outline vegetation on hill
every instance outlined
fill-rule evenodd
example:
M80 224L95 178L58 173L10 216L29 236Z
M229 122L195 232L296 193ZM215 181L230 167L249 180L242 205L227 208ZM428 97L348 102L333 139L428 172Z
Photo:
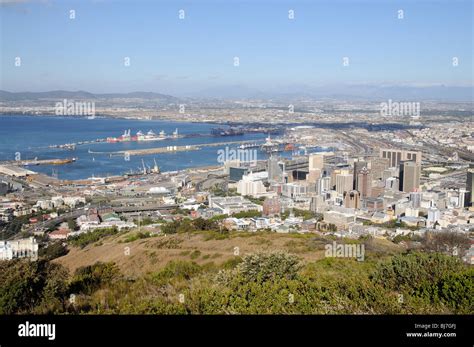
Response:
M457 258L434 252L430 253L418 252L371 258L359 263L353 259L327 258L314 262L304 263L296 256L281 252L247 254L244 258L236 257L219 266L209 263L202 265L186 261L172 261L159 271L134 278L125 278L114 263L98 263L77 269L72 275L62 266L43 260L36 262L21 260L0 262L0 314L43 313L72 313L89 314L93 313L122 314L428 314L432 313L453 314L474 314L474 269L460 262Z
M107 236L114 235L118 233L118 229L114 226L115 227L109 228L98 229L91 232L86 232L70 238L69 237L68 241L71 245L76 246L82 248L103 238Z

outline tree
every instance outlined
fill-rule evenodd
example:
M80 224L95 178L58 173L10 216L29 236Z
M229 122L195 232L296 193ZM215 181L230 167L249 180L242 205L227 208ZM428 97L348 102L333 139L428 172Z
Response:
M38 254L39 252L39 257L40 257L46 260L52 260L59 257L66 255L68 252L67 246L66 248L61 241L57 242L54 242L40 248Z
M67 220L68 228L72 231L76 230L77 226L76 221L74 219L70 218Z
M203 231L207 230L211 230L218 229L218 226L216 222L212 220L207 220L200 217L193 220L192 225L198 230L203 230Z
M430 251L446 253L452 255L461 257L470 246L470 241L468 236L464 234L450 231L444 232L427 232L423 241L424 248Z
M0 277L2 280L0 287L0 314L45 313L54 313L62 310L67 288L67 282L68 272L63 266L45 261L40 261L32 262L22 259L20 260L4 261L0 262Z

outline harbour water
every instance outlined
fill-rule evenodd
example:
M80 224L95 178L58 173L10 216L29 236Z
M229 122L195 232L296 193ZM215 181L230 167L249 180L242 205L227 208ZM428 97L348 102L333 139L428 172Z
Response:
M192 167L218 165L218 152L226 146L203 147L198 150L131 156L127 160L122 156L113 156L88 152L110 152L172 146L180 146L238 141L263 141L268 134L255 133L233 136L217 137L211 135L211 129L220 125L204 123L191 123L160 121L101 118L90 119L75 117L35 116L15 116L0 116L0 161L18 159L18 152L22 160L64 158L78 158L74 163L62 165L41 165L28 167L34 171L56 176L61 179L82 179L94 176L101 177L122 174L142 168L142 159L146 166L153 167L155 159L161 171L174 171ZM99 142L76 146L75 149L49 148L49 146L80 142L119 136L129 129L133 135L140 130L145 133L152 129L157 134L162 130L169 136L177 129L182 138L169 138L160 141L126 142L111 143ZM268 154L257 150L257 160L268 158ZM237 150L238 144L228 146ZM194 134L200 134L195 137L188 137Z

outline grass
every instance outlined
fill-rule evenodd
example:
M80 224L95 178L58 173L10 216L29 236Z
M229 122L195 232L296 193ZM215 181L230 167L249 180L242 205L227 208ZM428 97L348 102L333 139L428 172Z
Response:
M201 253L199 250L195 250L190 254L190 258L193 260L194 260L200 257Z
M139 239L143 239L148 238L152 236L150 233L151 232L138 232L128 236L128 237L123 240L124 243L127 243L135 241Z

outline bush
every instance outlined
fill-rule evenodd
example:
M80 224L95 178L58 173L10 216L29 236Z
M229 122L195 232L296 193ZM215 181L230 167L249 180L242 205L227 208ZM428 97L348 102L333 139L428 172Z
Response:
M233 214L232 216L236 218L248 218L261 217L262 213L256 210L251 210L249 211L244 211Z
M156 283L160 284L164 284L173 279L182 280L190 280L192 277L201 272L201 267L197 264L193 262L179 261L171 261L160 271L152 276L152 278Z
M40 248L38 253L39 257L44 259L45 260L52 260L65 255L69 252L68 251L67 247L63 245L63 242L59 241L60 242L55 242L48 245Z
M138 232L129 236L122 241L126 243L135 241L139 239L142 239L151 237L151 236L150 232Z
M437 253L422 253L416 252L409 254L402 254L394 256L390 261L380 265L372 276L372 280L386 288L392 290L402 290L414 295L420 295L434 283L437 283L446 276L463 271L465 267L458 258L454 258Z
M237 267L237 271L248 281L261 282L272 280L278 280L283 278L290 279L296 278L297 273L301 266L298 258L295 256L280 252L276 252L274 253L259 253L245 256Z
M76 270L72 279L70 287L71 293L80 293L89 294L96 290L105 284L109 284L118 279L121 278L120 272L117 266L112 262L107 263L97 262L94 264L89 266L81 267Z
M45 261L31 262L27 260L0 261L0 276L1 280L0 291L0 314L12 314L35 313L43 314L61 312L63 309L63 300L67 291L67 282L68 272L63 266Z
M112 228L108 228L100 229L84 233L71 238L67 241L71 244L78 247L83 248L90 244L95 242L105 237L117 234L118 232L117 226Z

